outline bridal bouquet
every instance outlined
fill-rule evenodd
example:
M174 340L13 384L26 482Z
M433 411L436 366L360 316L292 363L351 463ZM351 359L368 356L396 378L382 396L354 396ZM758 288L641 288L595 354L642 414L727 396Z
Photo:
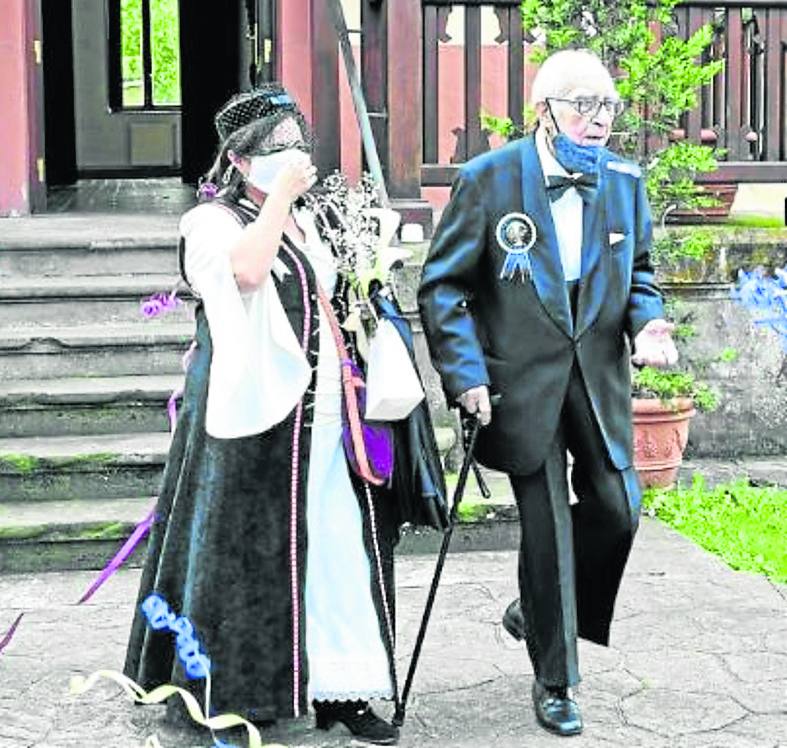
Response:
M374 179L365 174L357 185L350 186L345 176L335 172L323 181L322 190L309 194L308 202L324 240L330 244L336 260L338 273L348 284L348 307L343 327L354 334L357 351L366 362L366 390L364 394L364 416L371 421L391 422L406 418L424 398L424 393L414 362L396 325L407 325L395 301L391 288L391 274L394 267L409 256L409 252L392 245L401 219L398 213L380 205ZM376 293L376 304L371 302Z
M355 303L368 308L370 294L376 283L382 286L390 285L392 268L409 256L409 252L392 245L402 217L395 211L381 206L375 183L370 175L364 174L356 186L351 185L343 174L335 172L324 180L319 191L308 193L306 203L314 214L321 233L331 247L336 259L338 272L349 284Z

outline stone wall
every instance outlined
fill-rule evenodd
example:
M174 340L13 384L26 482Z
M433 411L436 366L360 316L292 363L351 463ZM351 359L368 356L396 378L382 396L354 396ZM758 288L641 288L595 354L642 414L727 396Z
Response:
M691 427L687 456L700 457L728 457L787 454L787 370L782 369L787 360L774 331L755 323L750 312L732 300L730 295L739 269L749 270L757 266L784 267L787 263L787 229L734 229L718 227L715 248L704 262L693 262L660 270L659 276L667 298L675 300L678 315L688 315L697 335L681 347L684 361L697 376L720 392L720 406L715 412L698 414ZM718 356L726 348L734 348L739 357L731 362L718 361Z

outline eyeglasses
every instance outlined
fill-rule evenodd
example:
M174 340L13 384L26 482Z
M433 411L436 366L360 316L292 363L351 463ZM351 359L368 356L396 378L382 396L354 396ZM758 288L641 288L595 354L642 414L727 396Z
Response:
M602 99L594 96L582 96L571 99L569 98L549 97L546 101L558 101L568 103L574 108L577 113L586 118L591 119L597 115L603 106L609 115L614 118L620 115L623 111L625 107L624 103L619 99L607 98Z

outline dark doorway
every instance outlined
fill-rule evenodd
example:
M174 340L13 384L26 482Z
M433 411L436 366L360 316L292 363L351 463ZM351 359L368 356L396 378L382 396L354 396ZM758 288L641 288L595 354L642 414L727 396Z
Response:
M72 17L72 6L70 1L56 0L42 0L45 131L45 156L47 185L51 186L73 184L77 178L73 56Z
M248 28L246 0L228 0L218 3L213 0L180 0L180 32L182 76L182 177L185 182L194 183L207 171L213 160L217 146L217 137L212 119L221 105L234 93L249 86L247 59L248 54L244 40Z

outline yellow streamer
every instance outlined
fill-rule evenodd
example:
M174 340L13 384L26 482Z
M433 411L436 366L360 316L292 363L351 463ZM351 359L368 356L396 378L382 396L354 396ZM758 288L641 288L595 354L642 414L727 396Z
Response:
M270 744L263 747L260 734L256 727L238 715L232 714L222 715L207 719L195 697L189 692L173 685L163 685L148 693L132 680L119 672L107 670L101 670L93 673L86 678L82 676L74 676L70 682L70 692L78 696L87 692L101 679L111 680L117 684L138 703L146 705L160 704L176 693L184 702L189 714L194 722L211 730L223 730L239 726L245 727L248 733L249 748L284 748L284 746ZM145 748L161 748L161 744L153 735L145 744Z

